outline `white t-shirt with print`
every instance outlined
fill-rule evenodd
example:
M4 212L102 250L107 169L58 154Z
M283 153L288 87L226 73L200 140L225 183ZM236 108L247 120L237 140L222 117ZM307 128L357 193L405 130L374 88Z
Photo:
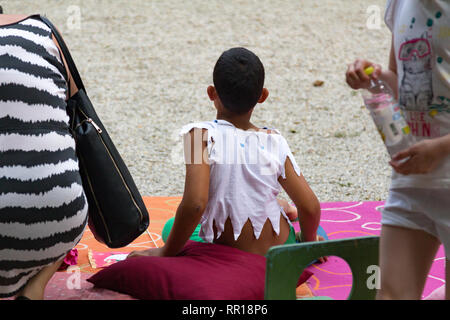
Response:
M398 100L413 134L419 141L443 136L450 133L450 0L388 0L386 10L385 21L392 33L397 66L398 84ZM429 174L404 176L393 171L391 188L415 187L424 188L450 188L450 157L448 157L438 168Z

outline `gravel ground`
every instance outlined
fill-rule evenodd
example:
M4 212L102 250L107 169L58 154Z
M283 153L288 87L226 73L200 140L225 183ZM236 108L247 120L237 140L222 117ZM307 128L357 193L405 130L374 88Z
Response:
M270 92L269 99L254 110L254 124L278 128L287 139L306 178L321 201L384 200L387 194L390 173L387 154L369 115L362 106L361 95L345 85L344 76L347 65L358 57L364 57L387 66L390 41L390 34L383 22L385 0L305 0L301 1L261 0L256 1L176 0L155 1L139 0L75 0L71 1L43 0L9 0L0 2L6 13L45 13L63 33L80 71L91 99L99 114L127 164L142 194L157 196L173 196L182 194L184 185L184 167L177 159L181 149L177 134L182 125L195 121L212 120L215 116L215 109L207 98L206 87L212 83L212 69L219 55L230 47L245 46L257 54L266 67L266 86ZM371 30L367 26L367 8L372 5L380 7L380 29ZM321 87L312 85L317 79L324 82Z

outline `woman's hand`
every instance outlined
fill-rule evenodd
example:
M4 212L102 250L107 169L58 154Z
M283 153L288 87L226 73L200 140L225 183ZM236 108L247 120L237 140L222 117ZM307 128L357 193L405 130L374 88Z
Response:
M127 259L138 257L149 256L160 257L164 257L164 252L163 247L159 248L153 248L145 250L134 251L130 253L127 257Z
M448 154L450 136L444 136L444 137L427 140L424 140L403 151L396 154L389 163L396 172L404 175L415 174L425 174L433 171L449 153ZM405 161L401 160L408 159Z
M368 88L370 85L370 77L363 71L367 68L373 66L374 70L371 76L372 78L377 79L382 74L382 69L380 65L371 62L367 60L361 59L357 59L356 61L348 65L348 68L346 74L346 81L349 86L355 90L363 88Z

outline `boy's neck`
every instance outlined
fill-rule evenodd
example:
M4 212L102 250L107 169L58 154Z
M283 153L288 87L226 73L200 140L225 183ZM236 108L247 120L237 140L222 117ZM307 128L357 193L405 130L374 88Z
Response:
M237 128L244 130L255 129L255 130L259 129L250 122L251 114L252 113L241 115L237 115L218 111L217 114L216 119L220 120L224 120L229 122L231 123Z

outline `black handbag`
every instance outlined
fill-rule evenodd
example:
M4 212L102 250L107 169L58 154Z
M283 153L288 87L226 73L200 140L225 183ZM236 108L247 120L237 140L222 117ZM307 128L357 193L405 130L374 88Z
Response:
M96 240L112 248L116 248L126 246L147 230L149 223L149 216L142 198L124 162L109 136L105 128L97 115L91 102L86 93L83 83L68 49L62 37L52 23L44 15L39 18L50 27L59 45L73 79L78 89L77 93L68 99L67 106L67 111L70 118L70 128L76 143L76 151L79 161L82 181L89 207L89 216L88 225Z

